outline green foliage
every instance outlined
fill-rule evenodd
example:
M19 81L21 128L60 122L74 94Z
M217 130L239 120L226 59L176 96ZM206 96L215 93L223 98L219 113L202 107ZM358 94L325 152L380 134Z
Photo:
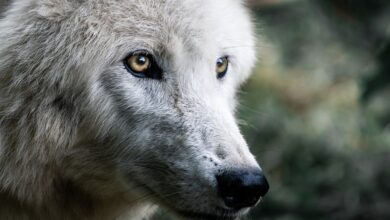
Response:
M390 173L388 169L390 162L390 131L388 122L384 116L390 114L389 89L384 89L367 102L360 102L364 88L361 80L380 69L380 64L374 54L357 43L366 38L350 29L348 37L339 35L338 28L344 24L333 24L323 8L314 3L303 2L275 9L268 9L260 12L261 32L266 43L260 44L259 51L261 58L258 68L241 95L242 101L240 114L245 136L270 179L271 190L261 204L251 214L248 219L294 220L299 219L333 219L348 220L373 219L378 220L390 219Z

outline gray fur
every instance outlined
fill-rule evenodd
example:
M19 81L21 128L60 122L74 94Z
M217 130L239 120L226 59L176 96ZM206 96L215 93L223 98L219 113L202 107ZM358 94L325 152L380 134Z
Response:
M231 167L254 167L258 166L240 133L234 118L236 88L247 78L255 60L251 22L247 12L237 0L53 0L18 0L13 2L0 24L0 219L138 219L155 210L155 203L174 213L181 211L216 213L215 207L223 205L216 192L215 174ZM147 49L153 53L164 72L164 80L139 79L128 73L121 62L127 54L138 49ZM216 58L228 55L231 63L227 77L221 81L216 78L215 65Z

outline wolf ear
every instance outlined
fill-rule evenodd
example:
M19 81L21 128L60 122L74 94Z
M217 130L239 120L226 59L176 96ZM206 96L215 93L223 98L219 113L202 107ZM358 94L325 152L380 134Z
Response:
M70 16L70 14L80 6L86 0L36 0L36 12L41 16L47 19L52 20L61 20L66 18Z

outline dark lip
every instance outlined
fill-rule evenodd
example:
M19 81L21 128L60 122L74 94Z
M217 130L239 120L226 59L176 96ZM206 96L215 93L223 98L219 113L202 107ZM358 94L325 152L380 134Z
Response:
M238 219L241 215L240 213L241 209L238 210L234 209L229 209L223 208L218 206L214 207L214 210L210 210L211 213L199 212L192 210L180 210L175 208L170 205L165 201L159 198L158 194L153 190L147 186L145 185L139 185L145 190L149 192L153 195L155 199L155 203L171 211L177 215L188 219L199 220L234 220Z
M205 213L193 211L185 211L187 210L176 211L179 215L185 218L200 220L234 220L238 218L239 216L238 211L228 210L221 208L217 208L215 211L215 213Z

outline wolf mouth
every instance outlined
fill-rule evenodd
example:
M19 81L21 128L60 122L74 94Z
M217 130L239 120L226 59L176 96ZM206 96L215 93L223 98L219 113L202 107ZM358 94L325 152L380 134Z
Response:
M216 213L206 213L191 211L177 211L178 214L185 218L197 220L234 220L238 218L239 217L239 213L238 211L234 211L222 209L221 208L216 210Z
M239 211L232 210L228 210L223 208L218 207L215 209L215 213L209 213L201 212L186 210L178 210L174 208L165 201L160 199L158 196L158 194L148 187L144 188L158 198L156 199L161 203L159 204L167 208L173 212L171 213L175 213L182 217L186 219L199 220L234 220L240 217L239 212Z

